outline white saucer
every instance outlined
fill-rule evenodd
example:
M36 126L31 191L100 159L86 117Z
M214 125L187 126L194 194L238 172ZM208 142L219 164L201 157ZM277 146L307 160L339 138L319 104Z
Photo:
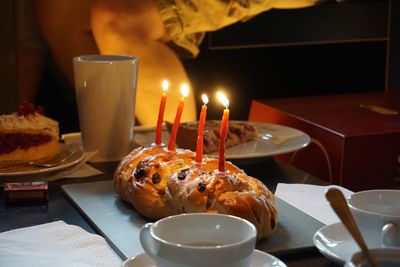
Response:
M295 151L307 146L311 140L309 136L302 131L289 127L281 125L267 123L243 121L232 121L230 122L246 123L255 127L258 136L255 140L234 146L226 149L226 158L230 160L250 159L268 157ZM149 146L155 141L155 127L140 126L136 126L134 138L136 144L143 146ZM167 144L169 140L169 134L166 128L164 127L162 143ZM207 154L212 157L218 157L218 152Z
M277 258L267 253L257 250L255 250L252 256L252 259L251 266L248 267L268 267L272 266L277 267L286 267L286 264L285 264ZM143 253L133 257L127 260L123 263L122 267L156 267L155 263L154 262L147 254Z
M355 242L345 227L342 223L337 223L325 226L318 230L314 235L313 240L315 245L323 255L335 262L342 265L356 252L360 250Z

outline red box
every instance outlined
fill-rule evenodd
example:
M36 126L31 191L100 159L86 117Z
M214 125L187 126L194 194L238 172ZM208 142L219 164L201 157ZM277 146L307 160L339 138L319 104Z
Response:
M312 142L308 147L293 153L280 156L280 159L293 164L293 165L329 182L343 186L355 191L378 188L400 188L399 162L400 142L400 92L371 92L369 93L323 96L301 97L279 99L257 100L253 101L250 109L249 120L279 124L296 128L310 135Z
M35 182L24 182L4 183L4 200L6 204L17 203L30 204L35 203L42 204L46 204L48 201L48 186L47 182L43 181L39 181Z

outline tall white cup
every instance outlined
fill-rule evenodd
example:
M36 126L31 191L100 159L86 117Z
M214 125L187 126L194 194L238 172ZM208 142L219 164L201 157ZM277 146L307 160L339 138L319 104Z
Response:
M73 58L73 62L76 96L78 109L80 130L81 130L83 147L85 151L97 151L97 155L90 160L93 162L116 161L121 160L133 147L133 139L135 119L135 104L138 64L138 58L134 56L112 55L86 55Z

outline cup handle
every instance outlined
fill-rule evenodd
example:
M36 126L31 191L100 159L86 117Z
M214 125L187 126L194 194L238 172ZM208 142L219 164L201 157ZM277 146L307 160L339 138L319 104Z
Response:
M399 245L396 241L396 236L398 233L398 228L395 224L389 223L387 224L385 224L382 229L382 241L383 247L395 247Z
M152 236L151 238L150 230L153 223L147 223L141 228L140 233L140 242L144 250L149 256L153 258L157 258L157 257L153 251L152 249L153 245L151 241Z

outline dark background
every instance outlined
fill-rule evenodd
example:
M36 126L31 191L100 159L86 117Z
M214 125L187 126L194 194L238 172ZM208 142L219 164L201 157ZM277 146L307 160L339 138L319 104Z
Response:
M392 31L397 30L400 7L394 7L392 1L377 0L375 1L345 1L341 3L334 1L323 1L315 7L293 10L274 10L268 11L244 23L239 23L214 33L210 33L202 46L201 53L197 59L184 61L199 96L203 92L213 95L219 86L229 93L231 102L231 117L235 119L247 119L251 99L320 95L392 90L398 89L399 81L393 70L400 60L391 37ZM219 118L222 107L214 102L209 104L210 117Z

